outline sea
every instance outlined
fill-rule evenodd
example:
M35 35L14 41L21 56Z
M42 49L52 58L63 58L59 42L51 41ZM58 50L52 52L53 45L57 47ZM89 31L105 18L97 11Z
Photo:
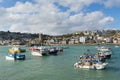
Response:
M12 46L0 46L0 80L119 80L120 76L120 47L115 47L115 45L104 45L107 47L111 48L113 53L110 60L108 60L108 66L103 70L99 70L81 69L75 69L73 65L74 65L75 62L79 60L79 56L84 54L85 51L89 49L89 54L93 54L97 53L97 46L89 45L79 45L75 46L67 46L69 47L68 49L64 49L63 52L59 52L57 56L48 56L36 57L31 55L29 49L31 47L21 46L21 48L26 49L26 54L25 52L26 58L26 60L17 61L9 61L5 59L5 57L8 52L8 49Z

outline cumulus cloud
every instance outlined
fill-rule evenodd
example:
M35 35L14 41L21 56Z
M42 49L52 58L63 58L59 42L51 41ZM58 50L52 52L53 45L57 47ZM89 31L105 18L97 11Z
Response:
M120 6L120 0L108 0L104 2L105 6L107 7L111 7L116 6L116 7Z
M70 7L69 8L70 13L72 11L77 12L81 11L84 7L88 6L93 3L97 2L99 1L93 0L75 0L77 1L71 0L48 0L50 1L46 0L42 1L44 0L34 0L40 3L41 4L45 4L43 3L47 4L51 3L55 3L55 2L62 6L66 7Z
M105 25L106 23L113 22L115 20L111 17L106 17L102 19L99 21L100 26L101 25Z
M120 0L99 0L99 4L100 3L104 4L106 8L116 7L120 7Z
M114 21L114 20L115 19L110 16L105 16L101 11L97 11L84 13L83 10L86 7L97 1L95 0L75 0L77 1L69 0L35 0L36 2L36 4L32 4L31 2L24 2L26 3L17 2L13 7L7 8L0 8L0 27L6 26L10 26L9 30L11 31L15 31L37 33L53 34L59 34L70 33L72 32L85 30L100 29L104 27L104 26ZM62 11L63 8L68 8L64 11ZM71 12L73 12L76 14L71 14Z
M104 26L114 21L114 19L113 18L108 16L109 17L105 17L103 13L99 11L94 11L96 12L87 13L86 15L80 14L72 16L71 17L70 21L67 21L71 23L71 29L74 29L75 31L79 30L77 31L82 30L89 30L102 29L100 28L104 29Z

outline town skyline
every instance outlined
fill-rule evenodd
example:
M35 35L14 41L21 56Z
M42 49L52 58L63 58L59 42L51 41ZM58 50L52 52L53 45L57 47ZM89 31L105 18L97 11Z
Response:
M52 35L48 35L40 33L34 34L28 33L14 32L6 31L8 32L0 31L0 45L26 45L30 46L35 45L42 45L40 44L45 45L74 45L79 44L77 45L82 44L99 44L103 43L114 44L119 44L120 42L120 30L96 30L92 31L82 31L69 34L59 35L54 36Z

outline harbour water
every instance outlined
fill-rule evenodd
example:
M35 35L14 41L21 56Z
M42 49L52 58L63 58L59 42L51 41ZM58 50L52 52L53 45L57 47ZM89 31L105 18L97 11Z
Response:
M85 51L85 50L89 49L90 50L90 54L98 52L96 46L69 46L69 49L64 49L64 51L58 55L56 56L51 56L35 57L31 55L29 51L29 47L21 47L24 48L28 51L24 54L26 54L26 60L22 61L7 61L5 58L6 53L8 53L8 48L9 50L10 46L0 46L0 80L119 80L120 76L119 77L120 73L120 47L117 47L116 49L115 45L107 45L107 47L112 48L113 53L111 59L108 61L109 63L106 69L104 70L97 70L79 69L74 69L73 64L77 61L78 61L80 55L82 55Z

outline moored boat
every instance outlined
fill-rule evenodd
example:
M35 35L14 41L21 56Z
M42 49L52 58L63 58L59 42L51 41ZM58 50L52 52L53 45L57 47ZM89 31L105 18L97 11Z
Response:
M48 49L50 55L57 55L58 51L56 48L57 47L53 47Z
M49 55L49 52L47 48L43 47L39 47L33 50L31 50L31 55L36 56L45 56Z
M24 49L19 48L21 47L14 46L7 51L10 53L23 53L27 51Z
M98 51L107 51L111 49L104 46L102 46L98 48Z
M107 50L103 51L98 51L98 55L101 57L103 57L107 59L110 59L112 54L112 51L110 50Z
M116 48L120 47L119 45L115 45Z
M80 56L79 61L74 64L75 69L76 68L80 68L93 69L101 70L106 68L108 63L106 62L106 58L104 56L100 56L99 53L98 53L94 55L92 54L91 56L88 52L90 51L88 49L86 54L85 52L83 56Z
M30 51L35 50L39 47L35 46L34 47L30 47L29 49Z
M6 57L6 60L25 60L26 59L25 54L18 53L20 54L14 53L16 54L7 53L5 57Z
M58 52L63 52L63 48L62 47L58 47L56 48Z
M81 68L86 69L93 69L100 70L105 69L108 63L97 63L85 62L83 63L79 61L80 62L77 62L74 64L74 68L83 69Z
M31 55L36 56L43 56L42 53L36 50L35 50L31 52Z
M100 70L105 69L108 64L109 63L98 63L94 65L94 68L98 70Z

